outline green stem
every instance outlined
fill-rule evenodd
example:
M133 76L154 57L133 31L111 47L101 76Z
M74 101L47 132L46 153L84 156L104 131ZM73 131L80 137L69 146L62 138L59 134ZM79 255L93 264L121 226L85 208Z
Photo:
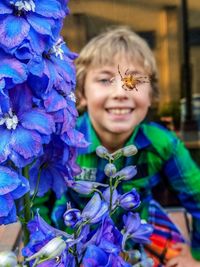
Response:
M31 199L31 205L32 207L35 198L38 192L40 182L41 172L41 168L40 168L38 173L38 177L37 181L33 195Z
M27 228L27 223L30 221L31 217L31 207L30 196L30 192L28 192L24 195L23 200L24 210L24 223L22 224L23 232L24 245L26 246L28 244L29 240L29 232ZM29 181L29 169L27 166L23 168L22 173L23 171L23 176L27 178Z

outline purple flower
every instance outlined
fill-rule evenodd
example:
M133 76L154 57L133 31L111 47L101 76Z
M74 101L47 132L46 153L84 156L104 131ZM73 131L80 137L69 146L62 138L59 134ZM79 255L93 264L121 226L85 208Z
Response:
M120 178L118 179L122 180L126 181L131 179L136 175L137 171L136 166L128 166L122 169L113 176L113 178Z
M0 12L1 16L0 21L0 45L6 49L11 49L20 46L24 40L28 40L35 51L41 54L41 50L45 48L47 43L51 42L56 39L60 30L62 25L61 21L68 12L67 6L64 3L64 1L54 0L49 0L48 3L44 0L12 0L14 1L6 0L2 0L0 4Z
M81 215L82 219L84 222L89 221L87 222L92 223L94 224L98 222L107 214L108 210L108 206L106 202L102 201L99 195L100 194L95 193L88 203L86 205L83 210Z
M16 213L16 209L14 199L18 199L24 195L29 189L29 185L27 179L26 179L10 168L4 167L5 166L0 166L0 224L7 224L15 222L17 220Z
M109 216L107 216L103 218L101 226L99 227L90 240L86 244L86 246L93 244L103 249L105 252L110 253L120 253L122 246L122 235L114 224L112 220Z
M65 212L63 216L65 225L69 227L73 227L72 228L76 226L78 222L79 223L81 220L81 214L80 210L73 208L74 209L69 209Z
M124 215L123 218L124 225L123 236L123 247L124 249L126 240L130 238L131 239L136 243L148 243L150 242L149 238L153 231L153 227L150 224L146 223L141 223L141 220L138 213L135 213L129 212L128 215Z
M46 223L40 216L38 211L33 220L32 220L28 223L28 227L30 234L30 240L28 244L24 249L23 247L23 255L27 257L31 256L37 252L45 245L51 240L56 237L59 236L63 237L66 241L69 240L73 241L73 235L70 235L51 226Z
M61 92L65 95L70 95L71 90L75 88L75 69L73 61L76 56L76 54L69 52L69 50L66 46L62 39L58 39L57 43L49 50L45 52L41 55L37 55L31 59L27 65L28 69L30 73L28 81L33 90L36 88L41 88L47 92L51 91L53 87L57 90ZM41 84L41 80L44 82Z
M43 144L50 142L50 136L55 129L55 125L52 116L41 109L36 108L32 108L32 94L30 88L27 87L25 83L21 85L18 85L14 88L8 91L9 98L0 96L0 133L1 137L0 150L0 162L3 162L9 158L14 162L17 167L23 167L28 164L32 161L34 157L41 155L43 151Z
M131 191L124 194L120 196L119 200L119 204L123 209L128 210L137 208L140 204L141 203L140 200L140 196L137 192L135 188L134 187Z
M44 146L44 154L40 157L38 157L36 161L31 165L29 173L30 173L30 182L31 194L33 194L35 190L38 181L38 177L40 176L39 181L39 185L37 193L37 196L43 196L51 188L55 193L57 198L60 198L67 189L67 184L65 180L67 176L69 180L73 180L73 176L79 169L75 169L75 161L72 160L74 155L71 153L75 153L75 151L71 151L69 147L61 140L59 136L55 135L51 135L51 142L47 145Z

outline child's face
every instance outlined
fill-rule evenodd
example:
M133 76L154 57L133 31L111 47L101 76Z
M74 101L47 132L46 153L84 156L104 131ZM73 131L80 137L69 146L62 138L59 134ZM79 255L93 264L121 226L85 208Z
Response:
M136 71L138 76L147 76L142 67L137 63L128 63L127 60L121 59L111 66L107 65L102 67L93 67L89 68L86 76L84 89L85 95L83 102L86 106L93 125L102 142L109 136L114 138L113 141L120 137L121 142L125 142L126 140L131 134L135 128L145 117L148 111L148 109L151 103L151 93L152 89L150 83L141 83L136 86L138 91L135 90L127 91L122 87L123 83L118 71L118 65L119 63L120 72L123 78L127 69L128 69L128 73Z

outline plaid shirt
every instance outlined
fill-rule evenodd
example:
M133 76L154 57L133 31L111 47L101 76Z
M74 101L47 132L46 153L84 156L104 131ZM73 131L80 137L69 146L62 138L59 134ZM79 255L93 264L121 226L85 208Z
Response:
M138 152L135 156L120 158L115 163L119 171L124 166L136 165L137 169L137 175L130 181L123 182L120 189L121 193L130 191L133 187L137 189L140 194L142 202L140 209L141 217L148 219L149 214L149 204L153 198L152 193L153 188L164 179L170 187L174 190L180 201L182 206L192 215L193 219L192 245L195 257L200 256L200 170L191 158L190 154L181 141L171 132L165 128L155 123L141 123L134 131L124 146L133 144L138 148ZM91 143L88 147L80 150L78 155L77 162L82 167L82 173L75 178L78 180L88 180L102 183L106 183L107 179L104 173L104 167L107 161L98 157L95 152L97 146L102 145L92 126L87 112L78 118L77 126L78 130L84 134L87 141ZM67 197L67 201L72 201L78 207L84 206L85 202L82 196L77 197L72 191ZM58 205L62 204L58 200ZM165 224L165 219L162 223Z

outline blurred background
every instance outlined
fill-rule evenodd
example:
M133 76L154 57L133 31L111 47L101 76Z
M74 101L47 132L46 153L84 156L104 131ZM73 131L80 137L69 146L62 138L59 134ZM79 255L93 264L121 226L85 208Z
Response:
M71 50L78 53L83 46L95 35L112 25L129 25L132 29L145 38L153 50L156 57L160 76L160 99L154 115L160 121L177 132L194 154L198 161L200 158L200 1L196 0L97 0L69 0L70 15L65 20L62 34L67 44Z

